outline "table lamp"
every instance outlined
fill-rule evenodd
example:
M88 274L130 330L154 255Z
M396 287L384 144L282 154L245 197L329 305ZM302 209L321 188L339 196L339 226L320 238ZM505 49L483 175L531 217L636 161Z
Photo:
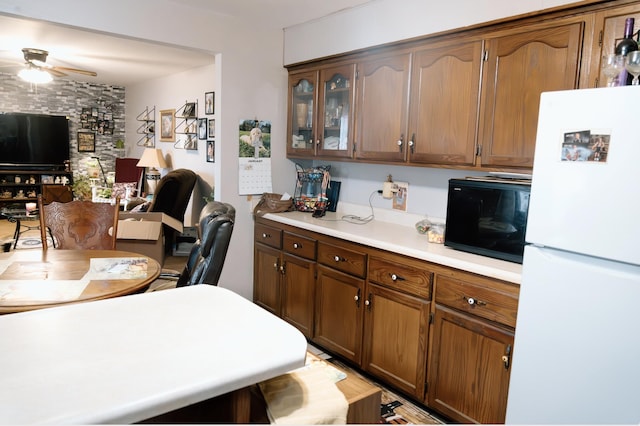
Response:
M162 152L160 149L152 148L146 148L137 164L138 167L146 167L149 169L145 172L147 184L147 193L150 195L154 194L157 184L160 179L160 173L158 168L166 168L167 166Z

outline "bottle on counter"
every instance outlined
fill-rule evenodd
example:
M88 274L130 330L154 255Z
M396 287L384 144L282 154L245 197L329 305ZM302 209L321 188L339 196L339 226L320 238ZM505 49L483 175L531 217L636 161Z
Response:
M633 38L635 19L631 17L632 18L626 18L625 22L624 37L615 47L615 53L619 55L626 56L630 52L638 50L638 43ZM632 85L632 76L624 68L618 76L616 86Z

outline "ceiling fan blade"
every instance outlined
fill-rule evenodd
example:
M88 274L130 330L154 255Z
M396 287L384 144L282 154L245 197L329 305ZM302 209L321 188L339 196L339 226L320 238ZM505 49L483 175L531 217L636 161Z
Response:
M67 74L63 72L56 69L54 68L56 67L48 67L44 69L46 70L46 71L57 77L62 77L67 75Z
M97 76L97 73L92 71L85 70L73 68L57 66L54 66L49 69L51 71L55 71L59 72L64 71L70 72L77 73L89 76ZM65 75L67 74L62 74Z

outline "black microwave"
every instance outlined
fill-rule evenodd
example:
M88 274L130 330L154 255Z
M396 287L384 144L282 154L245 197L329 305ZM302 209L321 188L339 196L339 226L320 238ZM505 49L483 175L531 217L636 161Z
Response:
M467 179L453 179L449 181L445 236L445 245L459 250L513 262L522 263L530 195L530 181L513 179L488 178L484 179L469 178Z

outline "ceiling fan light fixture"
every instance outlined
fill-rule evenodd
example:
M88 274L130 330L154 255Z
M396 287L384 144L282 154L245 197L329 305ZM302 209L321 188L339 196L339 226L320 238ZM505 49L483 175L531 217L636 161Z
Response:
M43 84L51 82L53 79L50 73L44 70L38 69L33 67L29 67L21 70L18 75L21 79L30 83L39 84Z

